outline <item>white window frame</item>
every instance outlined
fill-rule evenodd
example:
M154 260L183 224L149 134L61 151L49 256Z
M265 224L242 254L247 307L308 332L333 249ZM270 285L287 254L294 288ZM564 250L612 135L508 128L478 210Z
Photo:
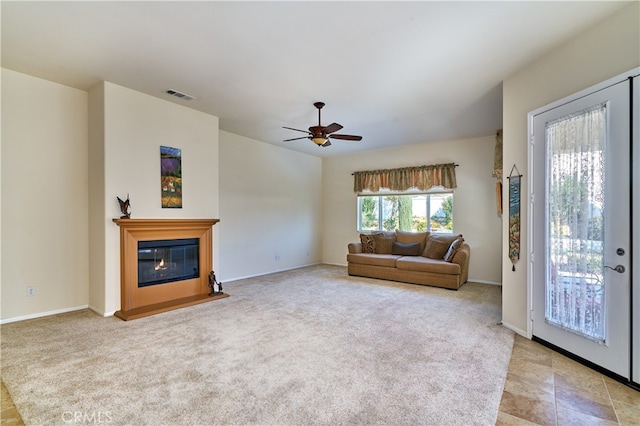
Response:
M435 194L440 195L444 194L454 196L454 190L442 187L435 187L428 191L412 190L399 192L395 191L383 190L376 192L364 191L357 194L357 199L356 203L357 209L357 232L372 232L385 231L382 227L383 222L382 199L389 196L409 196L425 195L427 226L426 231L434 233L453 233L455 228L454 214L455 208L455 203L452 199L453 204L452 209L452 229L442 232L433 232L431 229L431 223L429 219L432 215L430 197ZM366 229L362 229L362 197L378 197L378 230Z

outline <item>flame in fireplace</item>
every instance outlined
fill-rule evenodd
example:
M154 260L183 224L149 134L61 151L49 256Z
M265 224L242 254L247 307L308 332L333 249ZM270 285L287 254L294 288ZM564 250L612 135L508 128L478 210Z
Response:
M158 270L164 269L164 259L160 259L162 260L155 266L155 270L157 271Z

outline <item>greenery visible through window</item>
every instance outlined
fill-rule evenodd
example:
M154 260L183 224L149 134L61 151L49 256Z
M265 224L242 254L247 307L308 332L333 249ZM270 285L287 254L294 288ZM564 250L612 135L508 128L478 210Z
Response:
M448 233L453 232L453 192L432 192L428 193L360 195L358 197L358 231L387 231L397 230L417 232Z

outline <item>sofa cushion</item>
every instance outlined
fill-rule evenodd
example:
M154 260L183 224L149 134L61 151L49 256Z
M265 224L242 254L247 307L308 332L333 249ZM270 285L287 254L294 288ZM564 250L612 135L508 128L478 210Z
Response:
M360 242L353 242L348 244L348 253L362 253L362 243Z
M428 272L440 274L459 275L461 272L460 265L439 260L432 259L420 256L403 256L396 261L396 267L399 269L415 271Z
M452 242L443 258L446 262L451 262L457 252L462 246L464 242L464 239L461 234L458 238L457 238Z
M411 256L419 256L421 253L420 247L420 243L404 243L394 242L392 250L392 254L396 255Z
M430 233L428 232L412 232L396 230L395 233L397 242L405 244L420 243L422 252L425 248L425 244Z
M360 234L360 239L362 246L362 252L365 253L374 253L375 251L375 234Z
M374 234L375 246L374 253L381 254L392 254L393 245L396 240L395 233L393 232L382 232Z
M347 261L351 263L380 266L392 267L392 268L396 266L396 261L402 256L387 254L389 255L380 254L358 253L356 254L347 254Z
M427 240L422 256L432 259L442 260L447 252L452 242L462 235L442 234L431 234Z

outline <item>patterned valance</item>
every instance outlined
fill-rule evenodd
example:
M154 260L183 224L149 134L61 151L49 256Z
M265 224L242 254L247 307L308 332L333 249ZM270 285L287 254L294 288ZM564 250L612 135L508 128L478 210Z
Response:
M404 191L413 188L421 190L427 190L435 186L440 186L450 189L457 188L454 162L446 164L428 165L422 166L390 169L354 172L354 192L358 193L367 190L376 192L383 188L395 191Z

